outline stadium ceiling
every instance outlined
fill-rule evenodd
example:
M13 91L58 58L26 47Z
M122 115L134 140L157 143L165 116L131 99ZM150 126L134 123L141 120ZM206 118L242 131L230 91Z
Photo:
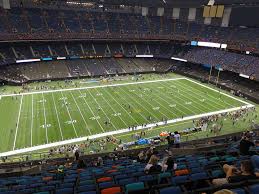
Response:
M107 5L115 5L134 6L155 7L164 7L168 8L175 7L199 7L208 4L209 0L73 0L75 1L86 2L90 2L98 4ZM214 0L216 5L246 5L259 4L259 0ZM63 1L65 0L60 0Z

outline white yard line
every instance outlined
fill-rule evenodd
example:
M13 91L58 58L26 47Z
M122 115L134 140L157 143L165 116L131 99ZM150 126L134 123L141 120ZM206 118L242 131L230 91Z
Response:
M208 86L207 86L195 81L188 78L183 78L185 79L192 82L197 84L208 89L212 90L216 92L221 93L221 94L236 100L243 103L247 105L251 105L251 104L238 98L232 96L221 91L219 91L215 89Z
M164 108L170 113L172 112L163 105L159 103L161 102L154 100L155 103L159 105L159 106ZM149 104L152 110L153 107L154 109L154 105L149 102L149 101L144 98L142 98L142 100ZM161 111L160 110L159 108L158 111L158 112L164 116L166 118L168 118L168 116ZM135 95L138 97L136 94Z
M166 107L166 106L162 104L158 101L155 99L154 102L159 105L159 108L162 107L166 110L166 114L165 114L161 111L159 110L161 109L158 110L161 114L165 116L165 117L167 120L170 116L169 117L166 115L168 111L171 115L171 113L176 116L177 116L176 114L172 112L173 111L168 108L170 106ZM156 96L165 102L169 105L171 103L169 103L162 98L158 95L155 93L154 93ZM149 102L149 101L144 98L145 101L152 107L154 107L154 104ZM155 91L157 91L156 89Z
M131 115L129 113L116 99L116 98L113 97L113 95L111 95L108 91L104 90L106 94L107 93L110 97L111 96L112 99L118 104L119 104L120 107L134 120L134 122L136 122L139 126L139 122ZM123 122L125 123L124 120Z
M120 134L128 132L132 131L131 130L127 128L128 129L124 129L97 134L89 136L78 138L66 140L58 142L31 147L27 148L10 151L6 152L0 153L0 157L7 156L9 156L19 154L30 152L38 150L45 149L57 146L60 146L68 144L80 142L85 141L89 139L93 139ZM250 108L254 106L254 105L249 104L244 106L227 109L213 112L205 113L197 115L189 116L181 118L174 119L172 120L168 120L168 124L184 121L189 120L191 120L207 116L229 112ZM156 123L148 124L144 127L140 126L138 126L136 130L146 129L148 128L165 125L164 124L164 122L160 122Z
M0 97L8 97L12 96L27 95L43 93L57 92L66 91L81 90L86 89L97 88L114 87L128 85L133 85L149 83L162 82L176 80L187 79L185 78L171 78L171 79L153 80L148 81L134 82L127 83L115 84L109 84L105 85L93 86L77 88L72 88L64 89L54 90L40 91L30 92L18 94L10 94L0 95Z
M32 113L31 116L32 114L31 121L31 147L32 145L32 136L33 126L34 114L33 110L34 112L33 107L33 94L32 96L32 110L31 108Z
M182 107L189 110L191 112L195 114L198 114L196 113L192 110L190 109L186 106L182 105L182 104L177 102L177 101L172 102L175 103L181 107ZM153 93L165 102L170 105L170 103L162 98L159 94L157 94L157 92ZM185 112L180 109L182 108L178 109L177 107L177 106L173 108L177 109L179 111L184 115L186 114ZM153 89L154 91L158 91L158 93L160 92L163 93L163 92L156 89ZM170 112L172 112L172 110L169 110L167 107L166 109ZM175 98L180 99L176 96L178 95L174 95ZM169 98L171 98L166 95L164 95L165 97ZM161 86L165 87L164 85ZM169 86L168 88L170 88Z
M204 97L204 96L200 94L204 93L198 89L191 87L184 83L179 83L179 85L185 85L183 86L179 86L182 87L188 91L189 91L197 96ZM220 103L216 102L218 101L218 98L217 98L212 95L208 94L208 97L212 97L211 98L207 98L207 97L205 98L209 100L207 101L211 101L214 104L218 104L216 105L223 107L223 108L226 107L222 104L227 104L231 107L233 107L233 105L227 102ZM194 93L193 90L197 91L199 93ZM209 105L214 107L215 108L215 106L213 106L210 102ZM212 99L212 98L215 99L215 101L213 100ZM218 93L220 93L219 90ZM190 88L192 89L187 89Z
M65 106L67 110L71 123L74 131L76 135L77 138L78 136L78 135L73 122L70 112L66 104L65 105ZM66 103L64 97L62 90L61 92L64 103Z
M21 111L23 99L23 94L21 97L19 110L18 115L17 121L16 124L16 128L14 141L13 150L15 149L17 135L19 124Z
M123 109L124 111L128 113L131 118L132 118L138 125L139 123L133 116L129 114L127 110L120 104L119 104ZM118 96L122 99L124 99L122 100L126 102L125 103L130 105L132 107L137 108L135 107L137 106L133 105L126 100L125 99L124 97ZM145 118L142 114L138 113L136 114L140 115L145 121L149 122L146 117Z
M190 108L187 106L183 106L182 104L182 108L183 107L194 113L195 112L190 109L191 107L192 107L199 111L199 112L203 112L205 111L198 107L201 106L206 109L204 110L207 111L208 111L208 108L204 105L203 104L203 103L198 104L198 106L196 106L194 105L198 103L196 102L200 102L199 100L201 99L195 97L196 94L192 96L191 97L191 98L187 96L190 96L190 94L187 92L183 90L179 90L181 91L178 93L181 97L177 97L177 95L173 96L179 99L182 99L183 98L187 100L187 101L191 101L193 103L190 106ZM166 85L171 91L175 91L170 87L169 88L169 84L166 84L162 86L166 87L164 86ZM193 100L193 98L196 98L197 100L198 101ZM170 98L166 95L165 96L166 98ZM183 93L187 94L185 95L181 94ZM213 107L214 108L218 109L219 108ZM179 86L183 88L185 87ZM189 91L188 88L187 90ZM197 114L196 112L195 114ZM177 85L176 86L177 88Z
M159 118L155 115L149 112L149 110L144 107L146 106L141 105L138 101L129 94L127 93L129 92L125 92L124 89L120 88L124 93L132 99L144 109L149 113L152 114L153 118L157 118L155 119L160 120L160 118ZM127 89L128 91L128 88Z
M89 105L86 100L84 96L83 99L85 103L88 107L94 117L97 118L90 106ZM104 132L105 132L104 128L102 126L98 120L99 119L96 119L96 120L98 124L102 130ZM82 92L79 90L80 95L82 95Z
M109 106L114 113L117 113L116 109L115 111L114 109L106 99L102 96L102 97L104 100ZM128 125L119 115L119 119L123 122L126 127L128 127ZM115 101L117 102L116 99ZM107 91L107 93L108 93L108 92Z
M81 116L85 124L86 128L90 134L91 136L92 134L86 121L81 111L80 107L79 107L77 102L74 97L74 96L70 90L70 93L74 101Z
M64 139L63 136L62 129L61 128L60 119L59 118L57 109L54 97L53 92L52 94L52 99L53 101L56 114L58 123L61 136L62 140Z
M101 106L100 105L97 101L96 98L95 99L89 90L87 90L90 95L94 100L95 102L98 106L98 108L99 106L101 110L109 121L110 119L106 113L107 112L103 111L103 107ZM117 131L117 128L113 123L111 120L112 127L113 126ZM106 102L108 104L109 108L111 106Z
M45 103L45 99L43 94L42 92L43 104L43 108L44 112L43 110L44 114L44 119L45 123L44 121L45 124L44 124L46 139L48 145L48 134L47 127L48 129L47 124L46 114Z

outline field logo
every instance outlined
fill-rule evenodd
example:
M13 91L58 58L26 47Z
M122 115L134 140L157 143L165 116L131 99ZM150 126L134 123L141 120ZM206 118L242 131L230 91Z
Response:
M46 128L50 128L51 126L51 124L45 124L47 125L42 125L39 127Z
M93 116L95 117L90 117L91 120L97 120L101 118L98 116Z
M77 120L70 120L72 121L67 121L64 123L69 124L73 124L77 122Z
M111 114L116 117L118 116L121 116L121 113L118 112L118 113Z

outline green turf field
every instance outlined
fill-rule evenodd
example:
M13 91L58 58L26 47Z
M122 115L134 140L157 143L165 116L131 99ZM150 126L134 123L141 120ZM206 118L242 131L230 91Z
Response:
M173 78L175 79L153 80L137 82L128 82L110 85L99 85L82 88L64 89L53 91L24 93L20 95L2 95L0 101L0 152L4 152L67 140L74 142L80 141L80 137L100 137L108 135L117 135L117 133L127 132L129 126L142 126L142 124L155 123L159 122L165 119L176 121L175 119L198 117L202 114L231 109L247 105L244 101L241 101L216 90L211 89L198 83L185 78Z

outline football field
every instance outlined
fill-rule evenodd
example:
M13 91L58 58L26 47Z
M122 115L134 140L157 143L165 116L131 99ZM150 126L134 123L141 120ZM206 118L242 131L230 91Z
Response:
M170 79L122 83L110 85L101 85L88 87L16 94L2 95L0 99L0 153L17 150L34 147L37 149L81 141L87 138L100 138L130 131L133 125L139 129L156 125L163 125L165 119L169 123L190 119L193 119L208 115L236 110L247 107L252 106L251 104L194 81L187 78L176 78Z

